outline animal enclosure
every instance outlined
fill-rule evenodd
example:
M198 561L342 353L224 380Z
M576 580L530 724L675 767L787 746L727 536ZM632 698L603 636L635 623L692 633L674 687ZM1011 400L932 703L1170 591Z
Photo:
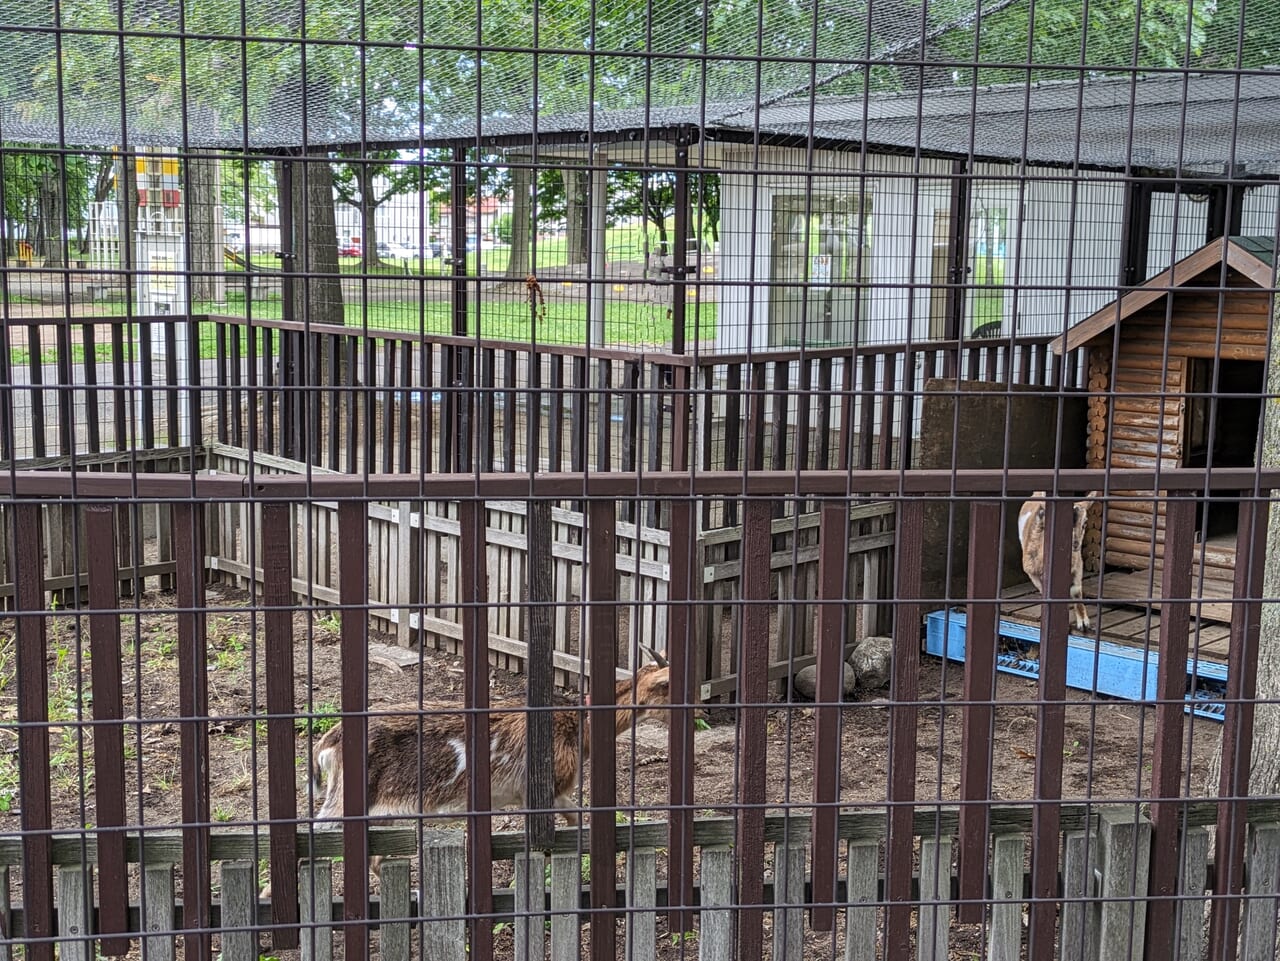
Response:
M1260 2L1009 0L918 3L559 0L458 4L9 0L0 13L0 961L409 961L836 961L1112 961L1271 961L1280 917L1280 689L1277 610L1276 238L1280 236L1280 20Z

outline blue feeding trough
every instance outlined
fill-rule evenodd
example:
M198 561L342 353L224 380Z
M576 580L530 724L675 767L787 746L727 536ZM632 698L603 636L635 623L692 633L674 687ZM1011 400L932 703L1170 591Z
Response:
M412 391L410 394L410 402L416 404L422 403L423 395L423 391ZM439 391L433 391L430 395L430 399L432 403L439 403L442 396Z
M1128 700L1151 700L1156 698L1159 654L1074 634L1068 634L1066 686ZM997 669L1002 672L1035 679L1040 673L1039 653L1040 633L1038 627L1002 618L999 622ZM1212 662L1187 660L1187 709L1197 716L1220 721L1224 718L1224 699L1227 674L1226 666ZM943 611L930 612L926 618L926 653L957 661L965 661L968 619L963 611Z

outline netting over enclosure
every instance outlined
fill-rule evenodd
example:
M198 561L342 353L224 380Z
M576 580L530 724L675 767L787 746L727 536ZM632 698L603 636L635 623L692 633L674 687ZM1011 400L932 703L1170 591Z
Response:
M1280 915L1280 310L1280 0L3 0L0 4L0 960L381 961L875 961L1273 961Z
M357 18L346 3L187 3L171 0L123 2L13 0L6 6L0 76L0 130L6 140L67 146L274 149L303 146L418 145L522 135L613 131L690 124L750 133L826 138L936 151L1052 163L1274 173L1280 168L1274 76L1239 74L1237 68L1266 68L1280 58L1267 28L1237 31L1242 10L1261 21L1276 13L1264 3L1147 4L1142 11L1100 3L1087 21L1063 15L1056 5L1009 0L990 2L773 4L653 2L434 3L368 0Z

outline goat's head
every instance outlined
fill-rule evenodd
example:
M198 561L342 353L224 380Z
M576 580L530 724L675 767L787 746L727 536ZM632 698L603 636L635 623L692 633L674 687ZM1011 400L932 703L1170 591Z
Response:
M626 706L632 703L636 704L637 716L644 716L647 707L653 707L670 704L670 669L666 658L657 650L640 644L640 649L651 658L652 662L641 665L634 673L630 681L621 682L616 693L616 703L620 706ZM588 704L592 703L589 693L584 699L584 703Z

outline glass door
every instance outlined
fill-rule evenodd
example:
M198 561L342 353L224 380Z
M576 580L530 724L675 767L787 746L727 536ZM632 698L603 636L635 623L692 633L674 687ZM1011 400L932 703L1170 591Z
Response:
M830 345L852 343L856 337L858 321L866 315L866 285L869 280L871 232L869 196L798 195L776 195L773 199L770 284L769 345L775 347Z

